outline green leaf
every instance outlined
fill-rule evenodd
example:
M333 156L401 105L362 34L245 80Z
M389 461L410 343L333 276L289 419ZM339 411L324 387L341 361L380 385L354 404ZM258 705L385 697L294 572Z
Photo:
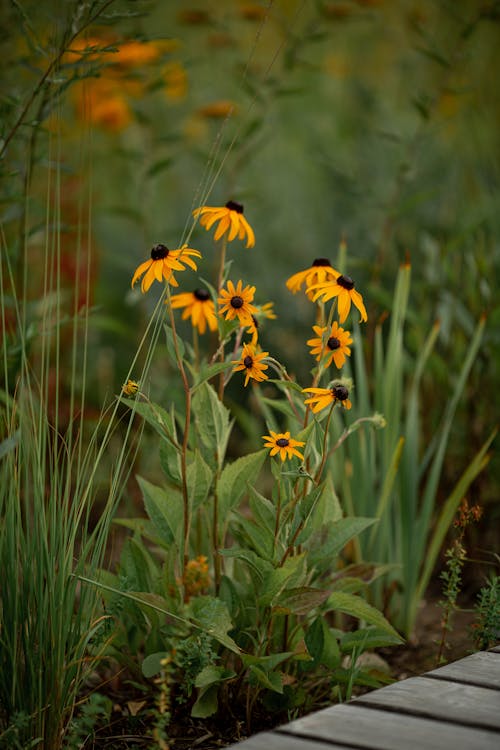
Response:
M329 596L331 592L311 587L304 586L290 589L285 591L273 601L273 611L288 614L304 615L309 613L314 609L320 606Z
M175 435L175 430L172 416L164 409L156 404L151 402L146 403L133 399L122 397L119 399L127 405L137 414L138 414L160 434L163 438L167 437L169 440L173 440Z
M254 664L249 667L249 674L253 677L255 682L266 688L278 693L283 693L282 677L277 673L267 673Z
M252 550L244 548L234 547L228 549L220 549L219 554L225 557L232 557L245 562L256 575L260 582L264 581L264 576L273 570L271 563L267 560L260 557Z
M330 669L334 669L340 665L340 652L337 640L329 628L323 616L319 616L313 622L306 632L304 638L308 650L314 661L325 666Z
M239 648L232 638L226 634L234 627L230 616L226 603L217 598L209 596L198 596L190 602L190 609L192 613L193 620L205 630L211 636L227 648L236 653L240 652Z
M218 484L219 510L221 517L225 517L230 509L234 508L238 503L242 496L247 490L247 484L250 480L255 481L259 474L267 454L265 449L241 457L230 463L225 466L221 474Z
M200 447L208 464L213 467L222 467L223 462L232 425L229 418L230 414L228 410L219 399L212 386L205 382L194 392L192 405L198 435L201 443Z
M164 544L169 545L182 537L183 510L182 495L174 489L166 490L150 483L142 477L136 477L143 494L146 511L156 530L159 538Z
M191 712L191 716L195 718L206 718L215 714L218 708L218 694L219 684L212 684L204 688L200 689L197 699L192 708Z
M216 683L229 679L230 679L236 675L234 671L225 669L224 667L212 665L207 665L197 674L194 685L199 688L204 688Z
M187 480L188 494L192 508L195 509L205 500L212 484L213 478L213 472L207 464L198 450L196 450L190 463L187 468Z
M371 518L357 517L346 517L326 527L325 526L318 532L313 535L309 540L307 546L310 550L310 565L315 565L322 570L326 567L331 567L332 561L349 541L374 523L375 519Z
M273 604L278 601L278 597L285 588L288 583L295 584L299 583L301 578L305 575L306 559L305 553L293 557L289 557L282 566L274 569L265 576L264 582L262 587L263 591L259 598L259 603L264 606Z
M398 639L401 643L403 639L386 619L381 612L361 598L355 595L344 592L334 592L329 597L327 601L327 606L329 610L340 611L377 627Z
M181 486L182 481L181 462L181 450L175 446L170 442L166 440L162 440L160 443L159 454L161 467L167 478L169 480L178 486Z
M361 628L355 631L346 633L341 637L340 646L342 653L351 653L355 647L357 649L361 648L364 651L397 645L401 645L401 638L387 633L385 630L375 627Z
M143 660L142 665L142 673L146 678L150 678L159 673L163 668L161 663L168 655L168 651L163 651L155 653L149 655Z

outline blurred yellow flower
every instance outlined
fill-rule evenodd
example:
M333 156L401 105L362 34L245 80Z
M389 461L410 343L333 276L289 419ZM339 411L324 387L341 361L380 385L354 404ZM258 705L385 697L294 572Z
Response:
M303 285L307 288L313 284L325 282L330 279L334 279L340 274L331 265L330 261L326 258L321 257L315 259L310 267L291 276L286 282L286 286L291 292L295 294L301 289ZM310 300L313 295L307 291L306 293Z
M196 289L192 292L178 294L171 297L171 305L173 309L184 308L181 319L185 320L191 318L192 325L197 328L200 334L204 334L208 325L209 329L213 331L217 330L217 320L214 303L206 289Z
M255 237L252 229L243 214L244 210L243 205L234 201L230 200L222 207L216 207L202 206L193 211L193 216L196 218L200 217L200 225L209 231L214 223L218 223L214 238L217 242L226 232L228 241L232 241L237 237L241 240L247 238L246 248L255 246Z
M311 393L312 395L303 402L311 407L313 412L316 413L333 404L338 402L345 408L349 410L352 405L349 399L349 391L343 384L334 385L330 388L316 388L312 387L303 389L303 393Z
M233 114L237 114L237 107L235 103L230 100L218 100L198 108L197 113L198 114L206 118L221 119Z
M183 271L187 265L194 270L198 270L196 264L192 259L194 257L201 258L201 253L184 245L181 249L170 250L163 244L156 244L151 251L151 258L138 266L134 274L131 284L132 288L140 276L144 276L141 285L141 292L146 293L155 279L160 282L164 279L165 281L174 286L179 286L173 274L174 271Z
M128 379L127 383L122 386L122 393L127 396L135 395L138 391L140 386L138 382Z
M342 323L347 319L352 303L356 306L360 313L360 322L367 322L367 314L361 294L354 289L355 285L353 279L346 275L338 275L336 279L314 284L308 287L307 292L312 294L313 302L320 298L324 302L336 297L338 298L338 302L339 322Z
M187 74L183 65L178 61L173 60L166 63L163 69L163 77L165 81L165 93L168 98L172 100L179 100L185 97L187 90Z

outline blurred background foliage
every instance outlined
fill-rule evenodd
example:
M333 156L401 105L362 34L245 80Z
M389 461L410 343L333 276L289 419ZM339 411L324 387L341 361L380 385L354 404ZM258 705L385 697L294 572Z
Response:
M314 320L306 296L293 298L285 288L285 279L323 255L335 263L342 238L347 242L347 269L364 295L370 321L363 342L369 356L376 324L390 314L394 284L401 262L412 261L412 283L405 343L405 364L409 373L435 319L441 322L439 338L422 381L424 434L433 435L480 316L486 315L485 336L454 425L443 481L451 483L495 425L494 407L499 376L500 307L496 291L500 263L498 193L500 177L499 2L431 0L311 0L164 2L157 0L82 2L2 2L2 229L15 271L22 277L23 247L28 247L27 316L35 321L44 286L35 269L50 240L45 227L56 221L63 227L60 241L68 291L68 310L79 306L78 295L88 286L95 309L90 330L92 399L97 408L120 389L157 297L129 289L132 273L157 241L177 248L191 225L191 210L202 202L218 206L231 198L241 202L258 239L255 249L231 248L235 275L257 286L256 302L274 301L278 317L262 332L262 346L284 362L306 384L313 362L304 344ZM166 353L161 345L151 373L151 391L158 400L176 396ZM497 458L474 484L472 501L487 503L498 496ZM205 254L200 276L212 278L210 237L197 226L189 242ZM196 281L184 275L182 290L190 290ZM12 329L11 353L15 360L15 334ZM66 35L83 28L74 41Z

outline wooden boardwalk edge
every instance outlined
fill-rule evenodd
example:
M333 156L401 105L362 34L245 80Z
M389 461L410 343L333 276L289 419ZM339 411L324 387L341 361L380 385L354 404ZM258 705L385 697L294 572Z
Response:
M230 747L239 750L445 750L498 750L500 746L500 645L488 651L476 653L420 676L407 679L368 693L346 704L335 705L313 713L270 731L260 733Z

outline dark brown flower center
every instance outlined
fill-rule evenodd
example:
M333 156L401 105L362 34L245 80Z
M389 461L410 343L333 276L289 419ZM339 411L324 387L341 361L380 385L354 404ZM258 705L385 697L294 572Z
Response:
M169 253L169 249L165 245L161 244L157 244L152 248L151 253L151 257L154 261L161 260L167 257Z
M232 200L229 200L224 206L230 210L235 211L238 213L243 214L244 209L242 204Z
M195 289L193 293L194 297L198 300L202 302L207 301L210 297L209 292L205 289Z
M231 306L235 309L239 309L244 305L244 301L242 297L238 295L236 295L231 298L230 302Z
M280 438L276 440L276 445L281 448L286 448L289 444L289 440L285 438Z
M248 355L244 358L243 363L246 368L251 369L253 365L253 358L249 355Z
M349 395L348 389L344 386L336 386L332 388L332 393L335 399L339 401L344 401L348 399Z
M330 337L328 340L327 345L330 350L334 350L338 349L341 345L341 343L339 339L335 337Z
M353 289L355 285L354 286L354 282L351 277L345 275L341 275L337 278L337 282L340 286L349 291Z
M313 261L312 266L330 266L331 268L331 263L328 258L319 257L321 258L317 258Z

